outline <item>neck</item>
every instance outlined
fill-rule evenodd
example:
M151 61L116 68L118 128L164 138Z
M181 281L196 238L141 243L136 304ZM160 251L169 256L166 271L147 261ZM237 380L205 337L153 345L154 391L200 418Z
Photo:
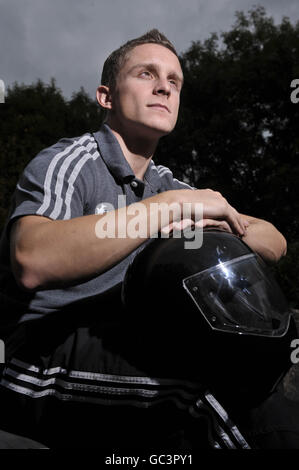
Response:
M128 132L122 127L108 120L107 123L118 141L125 157L132 169L136 177L142 180L157 146L159 138L151 139L147 138L137 133Z

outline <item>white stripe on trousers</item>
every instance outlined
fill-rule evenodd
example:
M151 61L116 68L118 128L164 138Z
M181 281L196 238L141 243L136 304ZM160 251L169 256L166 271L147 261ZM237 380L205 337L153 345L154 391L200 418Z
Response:
M123 405L146 408L165 402L173 402L178 409L185 410L193 416L199 418L204 413L208 418L209 425L212 431L208 433L211 446L217 449L222 442L222 447L249 449L249 445L237 427L232 423L224 409L212 394L207 391L203 393L198 384L182 380L178 380L131 376L123 376L72 370L68 372L64 368L56 367L42 370L38 367L13 358L10 362L11 367L7 366L4 370L1 385L5 388L26 396L37 399L42 397L51 396L63 401L72 401L108 405ZM101 385L74 382L65 380L66 377L101 382ZM25 384L27 383L44 389L42 390L34 390ZM12 368L15 367L22 369L22 373ZM146 389L141 386L153 387L153 389ZM40 374L40 378L29 373ZM8 379L13 376L15 383ZM59 375L64 377L53 377L54 374ZM95 393L95 396L90 396L90 393ZM59 391L56 387L60 388L64 391ZM113 386L107 384L112 382ZM218 436L217 441L214 434ZM135 385L131 388L127 386ZM202 394L202 398L197 397Z

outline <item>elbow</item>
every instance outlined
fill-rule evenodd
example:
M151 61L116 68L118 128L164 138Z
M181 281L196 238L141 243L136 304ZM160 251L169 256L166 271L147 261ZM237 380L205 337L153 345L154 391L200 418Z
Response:
M42 252L37 241L44 236L38 231L40 223L44 224L45 222L41 222L39 218L23 217L16 220L11 228L10 239L10 253L11 269L17 284L21 289L29 292L39 290L42 285L42 276L44 276L44 270L47 265L48 259L43 251Z
M281 238L280 243L280 245L277 251L276 258L276 260L274 261L278 262L282 257L286 256L287 252L287 242L283 235L281 234L280 233Z
M39 289L41 284L36 274L36 270L34 270L32 261L28 260L25 256L17 252L12 258L12 269L17 285L23 290L27 292L33 292Z
M23 290L27 292L34 292L40 289L40 285L34 277L29 274L26 273L25 275L17 277L15 276L18 286Z
M282 258L282 257L286 256L287 252L287 243L285 238L281 235L279 242L276 246L269 250L269 254L267 258L267 261L272 264L272 263L275 264L279 262Z
M286 256L287 252L287 242L285 238L283 236L282 239L283 237L283 241L282 256L280 257Z

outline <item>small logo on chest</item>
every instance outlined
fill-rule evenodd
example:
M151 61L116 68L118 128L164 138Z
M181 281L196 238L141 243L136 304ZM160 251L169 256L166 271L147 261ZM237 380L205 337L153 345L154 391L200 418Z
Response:
M101 215L108 212L108 208L106 204L102 203L97 205L95 210L95 214L100 215Z

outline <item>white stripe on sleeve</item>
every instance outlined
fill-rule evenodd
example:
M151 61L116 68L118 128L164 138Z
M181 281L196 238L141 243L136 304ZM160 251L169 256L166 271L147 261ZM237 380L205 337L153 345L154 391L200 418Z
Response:
M53 175L57 165L61 159L69 154L75 148L79 145L80 146L88 141L93 140L88 135L84 135L81 139L77 140L72 144L62 151L55 155L48 168L45 179L44 186L44 197L43 202L37 212L38 215L43 215L46 211L50 205L51 201L51 187Z

